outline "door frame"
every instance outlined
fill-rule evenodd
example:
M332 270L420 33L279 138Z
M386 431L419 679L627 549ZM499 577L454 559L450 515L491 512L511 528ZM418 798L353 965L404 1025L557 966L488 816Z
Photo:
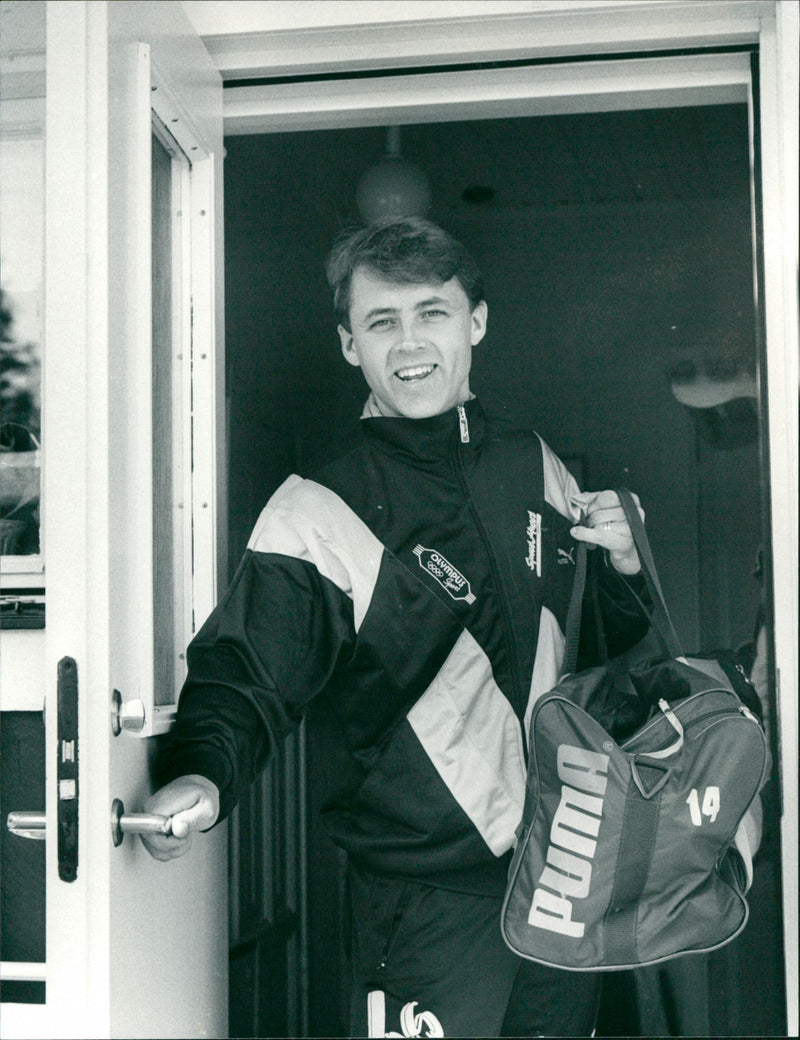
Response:
M798 738L796 694L798 687L798 517L797 446L798 326L797 305L798 203L798 9L780 0L716 0L610 3L587 2L568 5L541 4L539 11L492 17L423 19L391 25L356 25L206 37L205 43L225 78L225 126L227 134L347 127L561 112L580 104L585 110L748 100L758 127L760 181L760 259L764 292L760 307L767 371L778 376L763 382L770 465L769 519L773 558L781 561L779 580L773 582L774 660L779 715L784 948L788 1031L798 1032ZM758 56L758 105L754 109L748 51ZM523 57L526 66L481 71L485 63ZM659 63L663 77L651 76Z
M43 503L47 612L44 673L47 763L59 759L56 670L65 656L76 661L80 696L77 746L79 810L78 878L70 883L59 879L55 822L60 791L55 768L47 774L47 1004L3 1004L3 1035L22 1036L224 1035L227 982L224 827L205 837L185 860L167 867L150 859L133 836L117 849L112 843L111 797L120 796L128 813L138 811L149 788L147 742L112 733L112 690L132 691L148 684L148 654L138 654L127 626L143 594L137 589L136 568L152 572L152 560L140 556L142 524L132 518L139 501L136 430L152 437L142 396L132 388L140 337L149 337L149 264L141 270L144 228L149 228L150 212L142 213L141 179L151 172L123 157L138 154L131 134L150 141L150 82L136 105L129 84L137 54L148 44L164 84L198 101L190 121L207 150L192 213L202 248L192 249L195 349L204 354L202 395L207 404L199 450L208 462L198 488L205 591L198 613L210 610L216 589L216 562L225 560L224 525L217 525L218 501L224 500L223 416L216 381L224 370L222 247L223 241L221 103L219 76L177 1L157 4L103 0L77 0L47 5L46 192L47 197ZM177 896L198 901L189 942L173 917ZM138 931L126 933L127 922L148 919L163 930L137 946ZM201 999L180 997L181 985L164 992L177 977L201 987Z

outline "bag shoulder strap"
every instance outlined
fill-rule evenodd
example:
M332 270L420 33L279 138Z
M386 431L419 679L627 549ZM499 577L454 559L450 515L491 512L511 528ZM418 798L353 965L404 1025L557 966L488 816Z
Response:
M615 489L628 522L641 563L643 576L653 604L653 610L648 609L641 599L628 584L629 589L650 621L667 657L684 657L682 646L667 608L647 534L631 492L625 488ZM565 652L561 676L573 673L576 668L583 598L586 580L587 560L587 544L580 541L576 557L576 570L567 614L565 638Z
M638 509L630 491L625 488L616 488L616 492L626 516L640 560L644 579L653 604L653 611L649 611L640 603L649 617L659 639L669 656L679 658L684 656L681 641L678 636L665 601L647 534Z
M562 670L562 676L573 673L576 668L580 635L582 607L586 579L587 565L587 546L585 542L578 542L575 573L567 613L565 637L565 649Z

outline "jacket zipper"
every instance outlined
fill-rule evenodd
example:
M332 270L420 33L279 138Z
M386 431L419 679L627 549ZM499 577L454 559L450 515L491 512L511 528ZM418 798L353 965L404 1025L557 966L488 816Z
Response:
M390 954L405 914L411 899L412 892L409 884L404 884L394 911L387 936L376 968L377 972L385 972Z
M470 439L469 425L464 405L457 405L457 410L459 419L460 439L462 444L469 443Z
M498 598L509 658L512 692L515 710L523 706L518 681L518 664L509 611L504 592L496 557L484 526L476 510L467 482L459 447L455 444L454 451L456 476L464 494L472 517L479 535L486 549L498 594ZM459 422L460 444L470 443L470 431L465 409L462 404L457 407ZM527 757L527 737L524 726L521 726L523 745Z

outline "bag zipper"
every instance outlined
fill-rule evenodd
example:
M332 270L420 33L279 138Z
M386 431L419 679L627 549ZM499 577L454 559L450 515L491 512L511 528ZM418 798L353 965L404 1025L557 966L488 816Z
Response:
M688 734L699 725L716 716L729 716L739 714L759 725L757 718L744 704L740 703L735 707L714 709L684 724L684 732L688 739ZM647 755L655 751L659 751L669 746L671 742L669 738L654 748L635 752L636 754ZM721 688L712 688L693 695L685 701L678 703L686 703L696 697L701 696L707 693L718 692L731 694L730 692ZM640 730L619 747L624 751L630 743L642 734L645 730ZM656 716L645 726L645 729L660 722L660 717ZM670 705L672 711L675 712L675 706Z
M739 711L746 717L760 726L761 725L757 717L747 706L742 703L739 706Z

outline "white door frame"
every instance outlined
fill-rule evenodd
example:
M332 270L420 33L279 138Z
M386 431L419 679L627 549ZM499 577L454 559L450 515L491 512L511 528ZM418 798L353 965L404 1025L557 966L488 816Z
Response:
M232 5L196 0L188 0L189 11L201 4L196 23L210 54L225 80L317 75L393 69L416 69L513 60L529 61L554 58L680 51L686 49L730 47L757 42L763 22L775 18L775 0L515 0L500 6L488 0L476 14L476 4L463 4L464 13L452 14L457 5L421 0L394 0L306 5L299 15L291 11L291 0L272 0L268 3Z
M780 562L774 590L774 637L781 756L784 956L786 969L787 1023L790 1034L798 1030L798 736L796 692L798 688L798 512L797 447L798 327L797 304L798 205L798 5L780 0L651 0L617 3L613 0L551 3L544 1L537 10L493 17L423 19L390 25L356 25L244 33L206 38L206 43L225 79L265 78L257 85L233 85L225 91L225 127L228 134L345 127L670 105L748 101L751 86L748 54L690 54L696 48L748 47L758 52L764 284L763 317L766 329L767 401L770 454L771 535L774 558ZM430 68L525 57L529 61L571 56L570 64L443 72ZM347 78L354 71L405 68L432 70L367 79ZM628 54L626 59L576 62L574 56ZM677 52L662 58L629 57L655 51ZM321 73L333 75L323 80L303 79Z
M3 1004L3 1036L68 1037L224 1035L226 1027L227 938L224 828L218 828L177 864L156 864L132 836L116 849L111 842L111 798L121 797L128 813L139 811L149 788L146 743L128 735L112 736L110 706L114 687L129 696L153 683L146 628L132 623L139 608L152 610L152 591L136 575L153 575L145 535L151 523L146 499L153 469L136 467L142 442L153 439L148 417L152 377L146 361L150 331L149 266L145 237L149 235L149 164L136 161L149 156L151 84L145 77L139 93L130 88L145 46L159 65L159 83L196 102L191 118L196 142L204 146L191 199L198 248L192 248L193 346L203 356L199 381L205 410L195 454L203 457L196 489L200 513L195 538L204 544L195 572L204 589L197 613L210 611L215 591L217 493L215 478L225 448L215 440L223 429L215 379L223 371L221 109L219 78L178 2L142 3L100 0L47 3L46 255L43 518L47 609L44 674L47 763L58 761L56 675L62 657L76 660L80 694L78 742L79 843L77 880L59 880L55 821L60 793L55 768L47 775L47 1004Z
M746 102L750 73L748 54L731 54L627 58L465 71L432 71L373 79L342 79L331 81L298 81L274 85L236 86L225 90L225 130L228 135L391 125L459 120L542 116L573 112L586 112Z

